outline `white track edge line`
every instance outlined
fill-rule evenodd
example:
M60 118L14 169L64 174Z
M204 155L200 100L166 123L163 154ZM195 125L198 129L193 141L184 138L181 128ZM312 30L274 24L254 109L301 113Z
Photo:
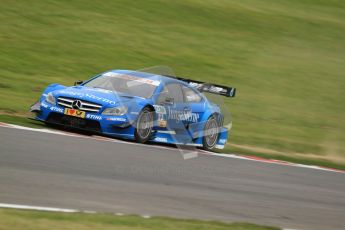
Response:
M27 210L36 211L56 212L67 213L80 213L95 214L99 213L99 212L87 210L72 209L62 208L52 207L40 206L26 205L14 204L4 203L0 203L0 208L11 209ZM144 219L148 219L152 217L151 215L145 214L141 214L137 216L144 218ZM123 213L115 212L117 213L108 213L118 216L122 216L127 215Z
M81 210L73 209L60 208L52 207L33 206L29 205L27 205L11 204L5 203L0 203L0 208L10 208L14 209L31 210L41 211L58 212L71 213L82 212Z
M11 124L0 122L0 127L10 128L17 129L39 132L54 134L68 136L78 137L88 139L98 140L117 143L121 143L131 145L141 146L143 147L154 148L170 150L174 150L174 148L155 145L156 146L150 145L145 145L138 143L128 142L120 140L108 138L100 136L86 136L78 134L64 132L62 131L58 131L47 129L43 129L33 128L22 126ZM198 152L204 155L222 157L229 158L246 160L265 163L272 164L290 166L302 168L314 169L324 171L341 173L345 173L345 171L341 170L324 167L317 166L313 165L308 165L289 162L285 162L277 160L262 159L262 160L252 158L244 156L233 154L229 154L217 153L201 150Z
M0 208L13 209L25 210L38 211L54 212L69 213L81 213L96 214L99 212L93 211L84 210L74 209L59 208L53 207L48 207L38 206L26 205L14 204L4 203L0 203ZM138 216L145 219L149 219L153 217L152 216L147 214L142 214ZM114 215L119 216L123 216L126 214L117 212L115 213L111 213ZM296 230L298 229L282 228L282 230Z
M78 134L61 131L57 131L49 129L32 128L28 127L11 124L4 123L0 122L0 127L18 129L30 131L46 133L53 134L62 135L67 136L78 137L86 139L100 140L110 142L118 143L122 143L130 145L134 145L146 147L151 148L157 148L162 149L173 150L172 148L161 146L143 145L139 143L128 142L120 140L108 138L100 136L95 135L91 136L89 136Z

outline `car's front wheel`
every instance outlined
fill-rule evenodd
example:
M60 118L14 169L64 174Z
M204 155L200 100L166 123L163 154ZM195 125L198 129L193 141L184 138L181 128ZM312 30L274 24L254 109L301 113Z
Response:
M203 139L203 149L208 151L212 150L215 146L218 140L219 132L219 124L215 115L213 115L209 117L205 125Z
M136 141L142 143L144 143L148 141L151 137L153 126L153 122L154 118L153 114L153 110L148 107L145 107L140 113L135 124L135 133L134 133Z

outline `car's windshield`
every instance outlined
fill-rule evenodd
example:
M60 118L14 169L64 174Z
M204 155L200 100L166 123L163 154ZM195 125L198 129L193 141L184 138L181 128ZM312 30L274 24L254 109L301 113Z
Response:
M111 72L108 72L84 84L84 86L92 88L100 88L120 93L126 94L132 96L136 96L146 98L150 98L153 94L156 88L161 82L147 78L143 78L130 75Z

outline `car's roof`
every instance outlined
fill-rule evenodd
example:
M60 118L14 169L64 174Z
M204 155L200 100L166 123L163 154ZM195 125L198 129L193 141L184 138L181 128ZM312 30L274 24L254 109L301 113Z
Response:
M153 80L157 80L161 82L176 82L184 84L184 82L174 78L175 77L170 77L162 75L151 73L137 71L129 70L111 70L107 72L110 72L129 75L137 77L146 78Z

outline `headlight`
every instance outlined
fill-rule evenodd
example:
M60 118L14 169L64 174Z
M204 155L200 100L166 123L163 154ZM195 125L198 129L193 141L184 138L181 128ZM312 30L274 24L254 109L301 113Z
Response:
M49 93L48 94L45 100L49 103L53 105L56 105L56 100L52 93L51 92Z
M105 115L111 115L120 116L126 114L128 109L126 106L117 106L119 107L109 108L105 109L102 114Z

